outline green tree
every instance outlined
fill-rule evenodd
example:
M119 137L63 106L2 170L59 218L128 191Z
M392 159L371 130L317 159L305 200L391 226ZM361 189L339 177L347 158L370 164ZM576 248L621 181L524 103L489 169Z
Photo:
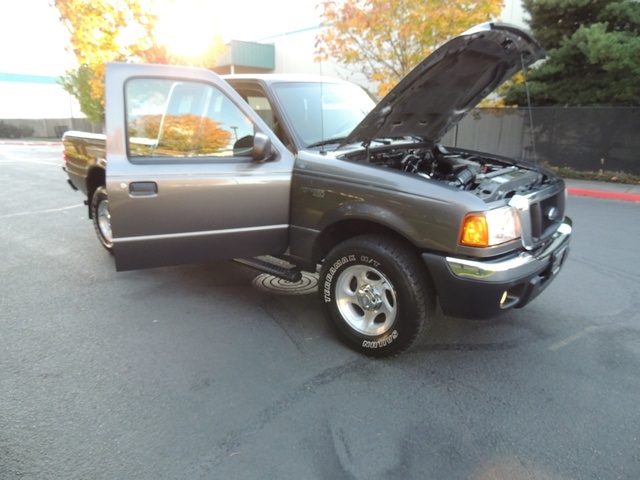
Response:
M537 106L556 105L579 106L640 106L640 3L634 0L524 0L524 6L531 18L529 23L533 34L547 51L548 58L528 72L528 82L532 104ZM512 84L503 90L505 104L522 105L527 103L525 84Z
M101 123L104 118L104 109L101 98L94 98L91 94L91 86L92 70L86 65L82 65L76 69L67 71L66 76L61 78L59 81L63 88L78 101L81 110L92 123Z
M52 4L59 12L61 21L70 33L70 47L77 59L79 68L68 72L66 77L62 82L64 88L78 99L83 112L92 122L99 123L104 119L103 93L104 89L104 66L107 61L133 59L139 56L144 56L146 50L152 50L150 43L154 17L143 10L136 0L94 0L90 2L83 0L53 0Z
M502 0L457 0L326 0L321 3L323 10L323 23L327 28L317 37L316 58L321 61L333 59L347 67L359 70L371 81L378 84L378 94L384 95L422 60L436 48L454 36L476 24L492 20L499 14L502 8Z

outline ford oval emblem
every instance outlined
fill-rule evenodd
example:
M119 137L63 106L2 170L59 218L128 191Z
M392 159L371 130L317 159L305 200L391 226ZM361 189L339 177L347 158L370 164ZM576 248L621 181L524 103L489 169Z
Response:
M549 220L552 221L556 220L558 216L559 212L559 210L555 207L550 207L548 210L546 215Z

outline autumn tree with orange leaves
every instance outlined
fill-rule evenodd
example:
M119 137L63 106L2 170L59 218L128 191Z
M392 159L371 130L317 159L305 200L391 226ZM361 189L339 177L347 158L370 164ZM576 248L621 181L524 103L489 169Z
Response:
M316 58L322 61L335 60L348 68L362 72L370 81L378 85L378 94L383 96L421 61L440 45L476 24L494 20L501 12L503 5L500 0L326 0L321 3L323 10L323 24L327 28L317 37Z
M154 30L157 19L153 13L152 2L146 0L50 0L53 7L59 11L61 21L70 34L70 48L76 56L79 68L67 72L67 76L62 80L63 87L79 101L83 113L94 123L101 123L104 119L104 73L106 61L130 61L146 63L158 63L187 64L211 68L222 47L222 40L215 39L206 55L197 60L183 58L172 54L155 40Z
M131 122L129 126L129 138L141 138L158 139L158 144L151 149L145 145L136 146L133 140L133 156L148 156L221 155L230 149L232 136L230 132L222 127L220 122L216 122L206 117L189 114L185 115L146 115Z

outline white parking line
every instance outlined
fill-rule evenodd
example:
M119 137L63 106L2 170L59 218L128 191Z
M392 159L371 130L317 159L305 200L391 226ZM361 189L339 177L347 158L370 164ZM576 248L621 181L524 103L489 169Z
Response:
M35 164L52 166L61 167L63 163L61 159L52 159L49 161L45 161L49 159L40 160L42 159L37 160L14 158L0 158L0 163L7 164L11 163L16 164L24 164L26 163L31 164Z
M84 204L79 204L60 208L43 210L30 212L24 212L5 215L0 216L0 219L12 218L13 217L32 215L51 213L72 209L80 207L84 207Z
M548 350L552 351L556 351L578 340L592 332L597 330L600 327L594 326L590 326L579 332L576 334L561 341L555 343L549 346Z
M556 351L569 345L581 339L594 332L605 330L611 330L617 328L626 328L628 325L625 323L618 322L604 325L592 325L587 327L575 334L565 339L552 344L547 347L549 351Z

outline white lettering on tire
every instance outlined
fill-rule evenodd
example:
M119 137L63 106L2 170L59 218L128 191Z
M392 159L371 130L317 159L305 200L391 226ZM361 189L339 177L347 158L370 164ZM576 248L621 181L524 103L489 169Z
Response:
M393 330L389 336L383 340L373 341L364 340L362 343L362 348L368 348L375 349L384 347L391 344L398 336L397 330Z
M329 270L325 278L323 289L323 296L325 303L331 303L331 282L337 270L342 266L348 263L355 262L356 258L355 255L348 255L336 260Z
M375 268L378 268L380 264L379 262L365 255L361 255L360 260L363 264L371 265Z

